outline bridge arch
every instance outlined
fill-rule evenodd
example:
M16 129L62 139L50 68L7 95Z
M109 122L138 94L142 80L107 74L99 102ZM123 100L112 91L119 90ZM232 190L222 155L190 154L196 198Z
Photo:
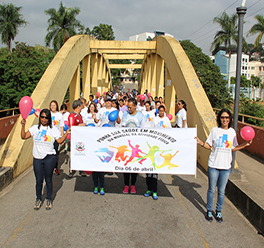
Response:
M70 103L75 99L79 98L82 86L83 97L88 98L90 93L103 92L111 89L111 68L123 68L128 65L117 64L117 65L109 64L109 59L139 58L143 58L143 65L131 65L131 68L141 68L141 78L139 87L142 93L147 88L152 95L162 96L165 95L165 102L168 108L168 112L174 116L175 104L175 94L177 94L178 100L183 99L188 103L188 124L191 128L197 126L198 136L205 140L211 129L215 124L215 116L209 101L197 76L187 56L178 41L171 37L159 36L152 41L141 42L121 41L99 41L88 35L77 35L69 39L60 50L54 58L43 75L31 96L34 103L34 108L47 108L51 100L55 99L61 104L68 88L70 89ZM16 177L32 164L32 139L26 140L22 140L20 136L21 124L20 126L21 116L12 130L3 147L0 153L0 166L13 168L13 176ZM198 147L198 161L206 169L209 151ZM38 122L38 119L33 116L28 116L26 129ZM82 81L80 85L80 73L82 70Z

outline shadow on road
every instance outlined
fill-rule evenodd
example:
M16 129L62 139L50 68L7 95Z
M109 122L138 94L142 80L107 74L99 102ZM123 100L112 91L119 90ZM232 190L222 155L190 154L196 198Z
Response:
M207 213L206 212L205 210L206 208L206 204L203 199L197 192L195 189L196 188L201 188L201 185L196 183L188 182L190 181L185 180L179 176L175 175L174 175L171 177L175 180L172 181L172 185L180 187L179 188L179 190L183 196L187 199L203 214Z

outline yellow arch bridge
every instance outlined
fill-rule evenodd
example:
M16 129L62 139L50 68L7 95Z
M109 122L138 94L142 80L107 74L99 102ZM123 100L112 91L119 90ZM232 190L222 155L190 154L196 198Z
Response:
M70 91L70 102L80 97L80 73L82 73L82 90L84 98L88 98L90 93L95 95L97 91L102 92L112 89L111 74L111 68L141 68L141 77L139 87L141 94L147 89L154 96L165 96L165 101L167 108L167 112L174 116L175 106L175 95L177 94L178 99L184 99L188 105L188 126L193 127L197 126L198 135L201 139L205 140L208 135L211 128L216 125L215 116L209 101L199 80L186 54L178 41L171 37L161 36L155 37L153 41L136 42L130 41L99 41L88 35L77 35L69 39L60 50L54 58L43 75L31 96L34 104L33 108L47 108L51 100L55 99L61 104L69 87ZM16 177L33 164L32 151L32 139L24 140L20 139L21 124L20 126L21 116L11 132L1 150L0 157L0 166L12 168L13 177ZM206 169L209 151L198 146L198 162ZM142 64L109 64L109 59L141 59ZM39 121L33 115L28 117L26 126L26 130ZM80 71L80 63L83 67Z

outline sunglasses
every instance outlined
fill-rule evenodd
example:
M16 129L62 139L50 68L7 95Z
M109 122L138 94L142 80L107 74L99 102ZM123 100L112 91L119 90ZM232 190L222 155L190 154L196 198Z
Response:
M40 116L40 118L44 119L48 119L48 117L44 116Z
M222 116L219 118L224 119L229 119L231 117L227 116Z

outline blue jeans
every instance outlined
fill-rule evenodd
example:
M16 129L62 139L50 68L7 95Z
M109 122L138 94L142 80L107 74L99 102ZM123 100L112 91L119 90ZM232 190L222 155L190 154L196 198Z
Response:
M213 201L214 195L216 188L216 184L218 187L218 195L216 207L216 211L221 211L224 201L226 184L227 184L231 169L231 168L227 170L221 169L217 169L209 167L208 168L208 172L209 186L207 194L207 210L212 212L213 208Z
M53 171L57 160L56 155L47 155L46 157L42 159L38 159L34 158L33 161L33 167L36 179L36 195L37 199L42 199L42 193L43 183L44 177L46 182L47 194L46 199L51 199L53 186L52 179Z

